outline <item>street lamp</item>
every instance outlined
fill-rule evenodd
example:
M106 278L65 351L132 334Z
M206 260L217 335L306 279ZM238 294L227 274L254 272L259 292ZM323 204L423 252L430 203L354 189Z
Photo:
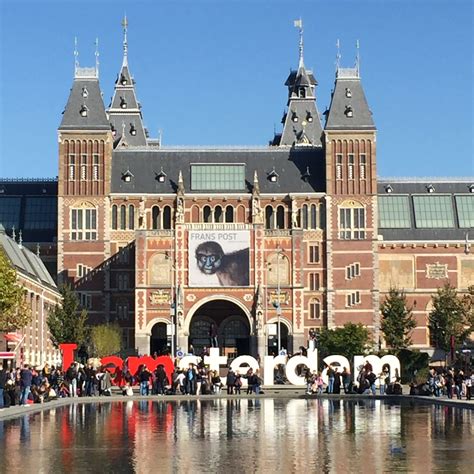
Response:
M281 347L281 301L280 297L281 293L280 282L280 260L281 250L279 246L277 249L277 302L276 306L277 316L277 327L278 349L278 355L280 355Z
M175 265L171 256L166 251L165 255L166 259L171 260L171 274L170 307L171 333L171 356L174 357L175 349L176 322L176 302L174 286L174 280L176 269Z

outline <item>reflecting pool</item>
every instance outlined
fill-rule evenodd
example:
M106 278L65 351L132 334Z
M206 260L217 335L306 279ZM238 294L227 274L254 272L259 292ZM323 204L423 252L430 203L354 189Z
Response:
M434 405L377 400L279 399L218 399L171 402L150 400L71 405L0 422L0 472L118 472L303 472L383 472L392 471L431 472L436 471L471 472L474 442L474 411Z

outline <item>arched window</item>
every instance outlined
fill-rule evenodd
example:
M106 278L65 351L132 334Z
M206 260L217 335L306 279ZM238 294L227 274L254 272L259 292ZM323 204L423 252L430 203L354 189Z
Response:
M214 209L214 222L218 223L223 222L223 214L222 207L220 206L216 206Z
M162 228L165 229L170 229L172 228L171 217L171 207L169 206L165 206L163 209L163 223Z
M126 207L125 205L121 205L120 210L120 228L121 230L125 230L126 228Z
M203 211L203 219L205 223L209 223L212 222L212 215L210 206L204 206Z
M302 225L303 229L308 229L308 205L304 204L302 208Z
M313 230L314 229L318 228L317 217L317 206L314 204L312 204L310 210L311 208L311 222L310 226Z
M234 222L234 210L232 206L230 205L228 205L225 210L225 222L231 223Z
M152 229L157 230L155 229L159 229L160 225L160 210L158 206L153 206L152 209Z
M309 319L320 319L321 317L321 312L320 301L316 298L314 298L310 300L309 307Z
M266 229L273 229L274 227L274 211L272 206L267 206L265 209L265 225Z
M117 228L117 220L118 214L117 205L113 205L112 208L112 213L111 217L112 223L112 229L116 230Z
M279 229L284 229L285 227L285 211L284 207L280 205L280 206L277 207L276 214L276 227Z
M130 230L134 230L135 224L135 220L134 207L131 203L129 206L129 228Z

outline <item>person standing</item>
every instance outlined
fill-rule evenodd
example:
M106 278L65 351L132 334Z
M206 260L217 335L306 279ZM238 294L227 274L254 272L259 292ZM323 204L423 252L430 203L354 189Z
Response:
M344 389L344 393L346 394L350 393L351 378L351 374L347 367L343 367L342 376L342 381Z
M211 347L218 347L217 330L217 325L216 327L215 323L211 323L210 330L209 328L210 343Z
M3 367L3 363L0 363L0 409L1 409L5 406L4 399L4 392L6 385L7 379L7 375Z
M69 396L72 397L76 397L77 395L77 382L78 374L77 370L76 363L72 362L69 368L67 369L65 379L68 384L69 392Z
M230 368L228 372L226 381L227 393L228 395L232 395L234 392L235 380L235 375L232 369Z
M329 364L327 371L328 381L328 385L327 392L328 394L332 394L334 390L335 372L333 368Z
M20 387L21 391L20 404L22 405L26 405L31 390L31 386L33 375L28 365L26 363L23 370L20 373Z

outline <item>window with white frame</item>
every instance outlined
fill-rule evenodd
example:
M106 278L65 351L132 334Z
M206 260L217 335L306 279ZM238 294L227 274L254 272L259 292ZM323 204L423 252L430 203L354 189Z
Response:
M354 164L355 160L354 158L354 154L350 153L352 154L348 154L348 179L352 180L353 178L354 180Z
M81 155L81 179L82 181L86 180L87 176L87 156L88 155L85 154Z
M336 154L336 178L337 180L341 180L342 178L342 173L343 159L343 155L341 154Z
M366 155L365 153L361 153L359 156L360 164L360 179L366 179L366 163L367 165L366 159Z
M320 319L321 315L321 307L319 299L315 298L314 298L310 300L309 307L309 319Z
M95 181L99 180L99 156L98 154L94 154L93 157L93 170L92 177Z
M346 279L349 280L360 276L360 263L356 262L346 267Z
M92 268L82 264L77 264L76 269L76 274L78 278L84 278L88 276L92 269Z
M94 208L81 208L77 209L71 209L71 240L97 240L97 210Z
M356 291L348 294L347 295L346 307L352 307L361 303L360 295L360 291Z
M365 208L361 205L357 203L352 203L349 205L342 205L339 210L339 239L356 240L365 239L366 232L365 229Z
M315 244L317 245L312 244L314 245L309 245L308 249L309 251L309 263L319 263L319 245Z
M311 272L310 274L309 272L309 287L310 291L315 291L319 290L320 286L320 280L319 273L315 273Z
M75 178L75 156L74 154L70 154L69 157L69 180L74 180Z

